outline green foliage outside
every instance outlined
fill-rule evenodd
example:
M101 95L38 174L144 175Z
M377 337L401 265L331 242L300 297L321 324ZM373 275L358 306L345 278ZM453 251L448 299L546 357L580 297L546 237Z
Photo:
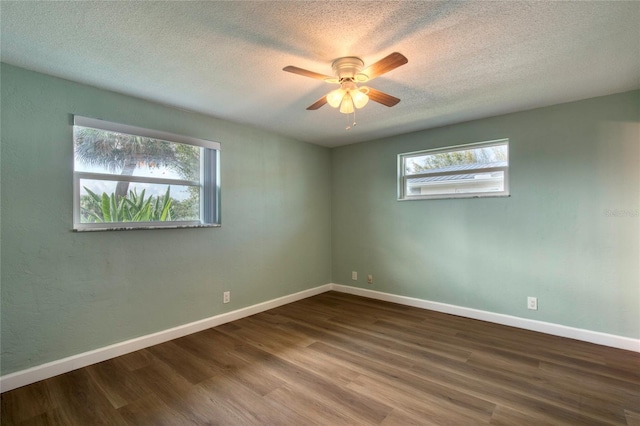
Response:
M152 197L145 198L145 189L138 195L136 190L129 191L129 196L117 198L114 193L109 194L104 193L100 196L85 187L84 189L89 193L88 199L82 200L85 201L82 213L85 217L85 222L93 223L98 222L143 222L172 220L172 200L170 196L170 187L168 187L164 196Z
M506 146L495 146L482 148L455 151L426 155L422 157L417 157L412 161L407 163L407 173L413 174L435 169L439 169L451 166L477 164L483 164L503 161L507 161L508 157Z

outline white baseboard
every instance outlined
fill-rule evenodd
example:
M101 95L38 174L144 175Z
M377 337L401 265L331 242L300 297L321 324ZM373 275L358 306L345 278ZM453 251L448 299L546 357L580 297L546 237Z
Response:
M451 314L544 333L632 351L640 352L640 340L550 323L484 311L432 301L337 284L328 284L204 319L169 329L75 355L0 377L0 392L4 392L80 368L207 329L332 290L379 300Z
M375 291L367 289L337 284L331 284L331 290L404 305L480 320L524 329L588 342L611 347L633 351L640 352L640 340L631 338L571 327L540 321L501 314L421 299Z
M0 391L4 392L80 368L158 344L243 318L290 303L310 297L331 290L331 284L324 285L243 308L165 330L75 355L23 370L0 377Z

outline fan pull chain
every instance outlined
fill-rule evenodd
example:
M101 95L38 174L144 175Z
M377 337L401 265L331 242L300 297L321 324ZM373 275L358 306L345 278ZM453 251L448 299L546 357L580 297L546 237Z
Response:
M352 127L356 127L357 125L355 113L355 109L354 107L353 114L353 123L351 126L350 123L351 123L350 114L347 114L347 124L346 129L348 132L351 128Z

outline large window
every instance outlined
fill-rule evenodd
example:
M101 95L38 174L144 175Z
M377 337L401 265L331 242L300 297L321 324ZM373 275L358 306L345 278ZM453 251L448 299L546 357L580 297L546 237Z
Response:
M219 172L219 159L220 143L77 116L75 116L73 129L74 149L74 230L94 230L216 226L220 225L219 202L220 185Z
M446 148L407 153L398 155L399 179L399 185L398 196L399 200L407 200L445 198L465 198L509 195L508 180L509 163L508 148L508 139L495 141L463 145Z

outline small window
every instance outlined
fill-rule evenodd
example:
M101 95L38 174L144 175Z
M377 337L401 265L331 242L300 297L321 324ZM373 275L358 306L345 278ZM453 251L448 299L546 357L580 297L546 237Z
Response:
M220 187L219 170L220 143L78 116L74 116L73 130L74 150L74 207L74 230L104 230L220 226L219 202Z
M508 152L508 139L495 141L463 145L453 147L407 153L398 155L399 165L399 200L433 199L442 198L465 198L509 195L508 182L509 159Z

